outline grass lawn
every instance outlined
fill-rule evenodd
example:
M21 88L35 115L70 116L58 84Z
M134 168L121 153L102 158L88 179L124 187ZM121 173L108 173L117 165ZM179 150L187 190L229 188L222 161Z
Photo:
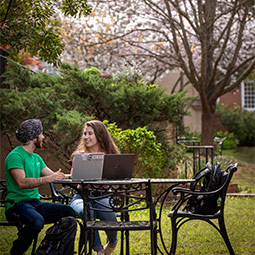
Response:
M255 254L255 197L227 197L225 209L225 221L228 234L234 250L236 254L245 255ZM179 232L178 236L177 249L176 254L179 255L202 255L229 254L226 245L218 232L213 227L206 223L201 221L192 221L183 225ZM254 160L255 152L254 147L240 147L235 150L223 150L223 158L218 158L218 161L232 161L232 163L238 162L238 169L233 178L233 182L236 182L242 191L255 193L255 164ZM149 232L144 231L138 232L130 232L130 255L145 255L150 254L150 237ZM5 255L9 254L12 243L17 237L17 231L15 227L4 227L0 226L0 254ZM171 229L170 220L167 216L170 207L163 213L162 222L162 226L165 239L168 249L170 248ZM38 244L42 240L49 225L47 225L40 234ZM146 219L146 214L138 215L133 214L131 217L143 217ZM102 231L101 235L104 244L106 241L106 236ZM76 241L76 252L78 249L78 238L79 234L77 232ZM118 246L115 254L119 254L120 247ZM26 254L31 254L31 247ZM0 220L3 215L0 211Z
M225 221L229 237L236 254L248 255L255 254L255 245L254 241L255 231L255 198L250 198L246 197L242 198L235 198L227 197L225 211ZM192 221L187 223L180 229L178 237L177 250L176 254L182 255L185 254L191 255L204 254L210 255L221 254L228 254L228 251L223 240L215 229L208 224L200 221ZM146 255L151 253L149 248L150 242L149 232L145 231L139 232L130 232L130 251L132 255ZM0 227L0 255L6 255L8 254L13 241L16 237L17 232L15 227ZM164 216L162 220L163 231L168 249L170 246L170 239L171 235L170 220L167 216L170 208L166 208L166 210L163 214ZM39 242L44 237L44 231L50 226L46 226L39 236ZM76 250L78 250L78 235L77 233L76 242ZM102 238L105 243L105 234L102 232ZM115 254L119 254L119 246L118 246ZM139 215L145 219L147 215ZM29 250L26 254L30 254L32 250ZM133 217L138 217L138 215L133 215Z
M238 147L234 150L223 150L223 156L231 158L234 158L235 160L244 162L255 165L255 147Z
M233 182L237 183L240 191L243 191L255 193L255 147L238 147L234 150L223 150L223 158L226 158L231 159L235 162L238 162L238 169L236 173L234 175L232 181Z

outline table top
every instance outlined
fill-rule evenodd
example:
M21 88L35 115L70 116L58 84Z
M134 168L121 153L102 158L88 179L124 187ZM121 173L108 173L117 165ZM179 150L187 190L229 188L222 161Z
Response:
M86 180L82 179L78 180L67 179L59 180L54 181L55 184L106 184L110 185L127 184L132 184L144 182L148 182L150 179L151 184L165 184L170 183L180 184L191 183L195 181L194 179L180 179L162 178L130 178L132 179L118 180L104 180L106 179L100 180Z

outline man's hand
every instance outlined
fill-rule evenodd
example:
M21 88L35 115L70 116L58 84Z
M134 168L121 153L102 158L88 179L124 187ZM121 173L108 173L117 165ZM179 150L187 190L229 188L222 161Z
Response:
M50 182L57 180L61 180L66 178L64 173L63 173L61 169L57 170L59 171L54 172L49 176L48 177L50 178Z

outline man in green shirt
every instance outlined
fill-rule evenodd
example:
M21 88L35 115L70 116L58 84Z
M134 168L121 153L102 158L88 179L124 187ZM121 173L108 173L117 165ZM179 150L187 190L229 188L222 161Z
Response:
M41 202L39 194L38 187L44 184L49 183L55 180L60 180L65 178L65 174L61 172L61 169L55 172L48 168L41 157L33 151L37 148L41 148L44 138L42 125L40 120L36 119L31 119L23 122L17 130L16 135L17 139L23 144L17 147L8 154L5 161L5 175L7 187L7 193L6 200L10 200L10 202L6 203L5 213L8 221L14 221L16 216L14 215L19 215L19 219L24 226L18 233L18 238L13 243L10 253L12 255L21 255L28 249L32 242L34 237L39 233L44 226L44 222L56 222L63 217L76 215L72 208L67 205L45 202Z

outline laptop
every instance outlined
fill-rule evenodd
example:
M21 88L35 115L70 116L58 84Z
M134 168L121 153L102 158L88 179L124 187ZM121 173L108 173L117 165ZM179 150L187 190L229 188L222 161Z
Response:
M73 169L72 180L96 180L107 179L112 180L117 179L119 180L132 178L133 173L134 165L135 154L112 154L90 153L85 153L81 154L75 154L73 162Z

